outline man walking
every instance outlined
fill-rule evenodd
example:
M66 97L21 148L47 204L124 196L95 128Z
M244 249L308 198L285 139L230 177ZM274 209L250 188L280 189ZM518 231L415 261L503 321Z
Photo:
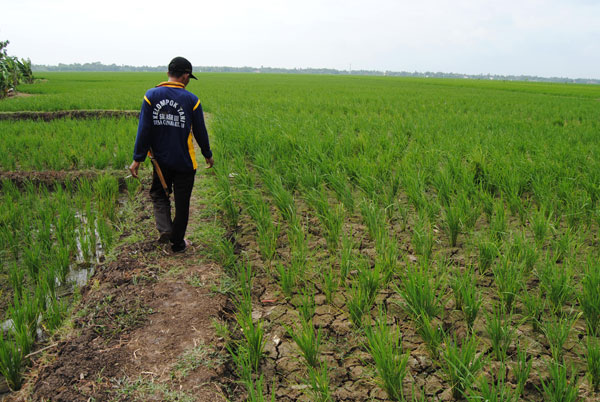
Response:
M150 195L153 202L156 226L160 234L159 242L171 242L172 252L183 252L190 243L185 238L189 215L189 206L197 165L192 136L196 139L209 169L214 165L200 100L193 94L185 89L191 78L197 79L192 73L192 64L184 57L175 57L168 66L168 81L162 83L146 92L142 105L134 151L133 162L129 168L133 177L137 178L140 163L144 161L147 155L154 159L155 165ZM175 218L171 220L171 208L168 194L173 190L175 201ZM165 190L160 177L161 173L164 178Z

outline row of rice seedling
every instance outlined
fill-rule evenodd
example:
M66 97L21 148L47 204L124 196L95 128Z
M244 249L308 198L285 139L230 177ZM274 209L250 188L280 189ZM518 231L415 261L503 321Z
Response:
M81 283L77 283L77 276L88 276L90 270L110 249L115 241L115 226L118 222L118 183L116 177L105 175L93 181L82 179L77 182L56 183L52 193L46 187L27 182L20 189L12 181L2 180L0 195L0 255L2 262L2 296L0 308L3 321L0 337L0 372L13 390L21 387L23 368L28 364L28 356L36 342L43 342L60 326L68 311L70 296Z
M559 99L528 91L498 91L499 87L468 88L390 80L309 78L289 79L284 96L274 88L279 79L255 78L251 98L261 102L231 101L231 111L217 108L214 126L223 155L237 161L233 172L242 171L244 164L259 171L253 179L254 188L264 185L266 191L253 193L278 209L284 230L289 231L295 221L318 223L309 229L314 238L308 242L308 265L317 265L318 275L295 268L280 249L293 246L279 235L275 253L264 262L275 260L281 292L290 300L305 283L318 285L326 303L335 304L335 293L344 295L341 307L368 351L379 383L391 399L407 398L403 375L414 374L402 362L416 351L401 348L399 328L416 332L432 357L431 369L440 374L455 396L493 400L554 399L577 388L585 372L568 366L581 367L581 357L564 347L567 340L575 335L589 339L587 355L592 357L586 371L592 379L597 377L594 357L596 320L593 273L597 255L598 211L597 143L593 136L595 124L588 116L598 107L589 99L569 97ZM328 337L313 326L302 305L288 304L305 316L291 333L309 367L316 367L318 346ZM550 353L532 356L527 349L536 345L534 332L539 330ZM225 178L230 195L243 180ZM550 363L548 372L531 371L531 364ZM381 308L396 299L406 312ZM492 374L487 366L493 360L502 366ZM412 317L408 325L397 321L405 314ZM417 388L411 395L417 399L425 393ZM515 335L525 333L525 344ZM365 252L373 244L376 253ZM589 330L581 333L582 321ZM460 313L461 321L450 319ZM532 389L534 381L543 386Z
M48 122L33 120L20 121L16 123L9 121L0 121L0 130L3 134L3 139L0 145L0 169L5 170L37 171L42 170L77 170L93 168L98 169L124 169L131 161L131 154L138 122L134 119L111 119L55 120Z

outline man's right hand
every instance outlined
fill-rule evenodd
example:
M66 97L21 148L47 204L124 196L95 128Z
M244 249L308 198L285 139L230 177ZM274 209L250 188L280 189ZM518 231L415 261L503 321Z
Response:
M131 174L134 178L138 178L138 172L140 164L141 163L137 161L133 161L129 168Z
M214 164L214 160L212 156L209 158L205 158L207 165L205 168L208 169L212 168Z

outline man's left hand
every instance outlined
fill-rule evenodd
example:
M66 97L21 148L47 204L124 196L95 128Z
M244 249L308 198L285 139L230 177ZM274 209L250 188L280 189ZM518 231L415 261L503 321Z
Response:
M131 174L134 178L138 178L138 172L140 164L141 163L137 161L133 161L129 168Z

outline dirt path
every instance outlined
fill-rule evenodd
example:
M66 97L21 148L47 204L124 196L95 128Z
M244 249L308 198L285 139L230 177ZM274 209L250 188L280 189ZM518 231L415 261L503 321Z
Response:
M226 368L227 355L217 334L215 324L223 315L227 298L223 292L219 292L222 269L208 259L206 243L210 241L211 227L215 225L214 208L210 203L210 176L202 170L197 176L191 203L192 207L188 235L196 244L183 254L173 255L155 241L156 235L153 222L152 208L145 190L140 196L135 213L137 217L129 232L121 238L126 242L117 251L118 255L113 261L100 266L89 284L81 290L81 301L74 315L72 329L53 351L38 358L23 391L10 397L14 400L89 401L92 400L138 401L165 400L192 401L223 401L230 380Z

